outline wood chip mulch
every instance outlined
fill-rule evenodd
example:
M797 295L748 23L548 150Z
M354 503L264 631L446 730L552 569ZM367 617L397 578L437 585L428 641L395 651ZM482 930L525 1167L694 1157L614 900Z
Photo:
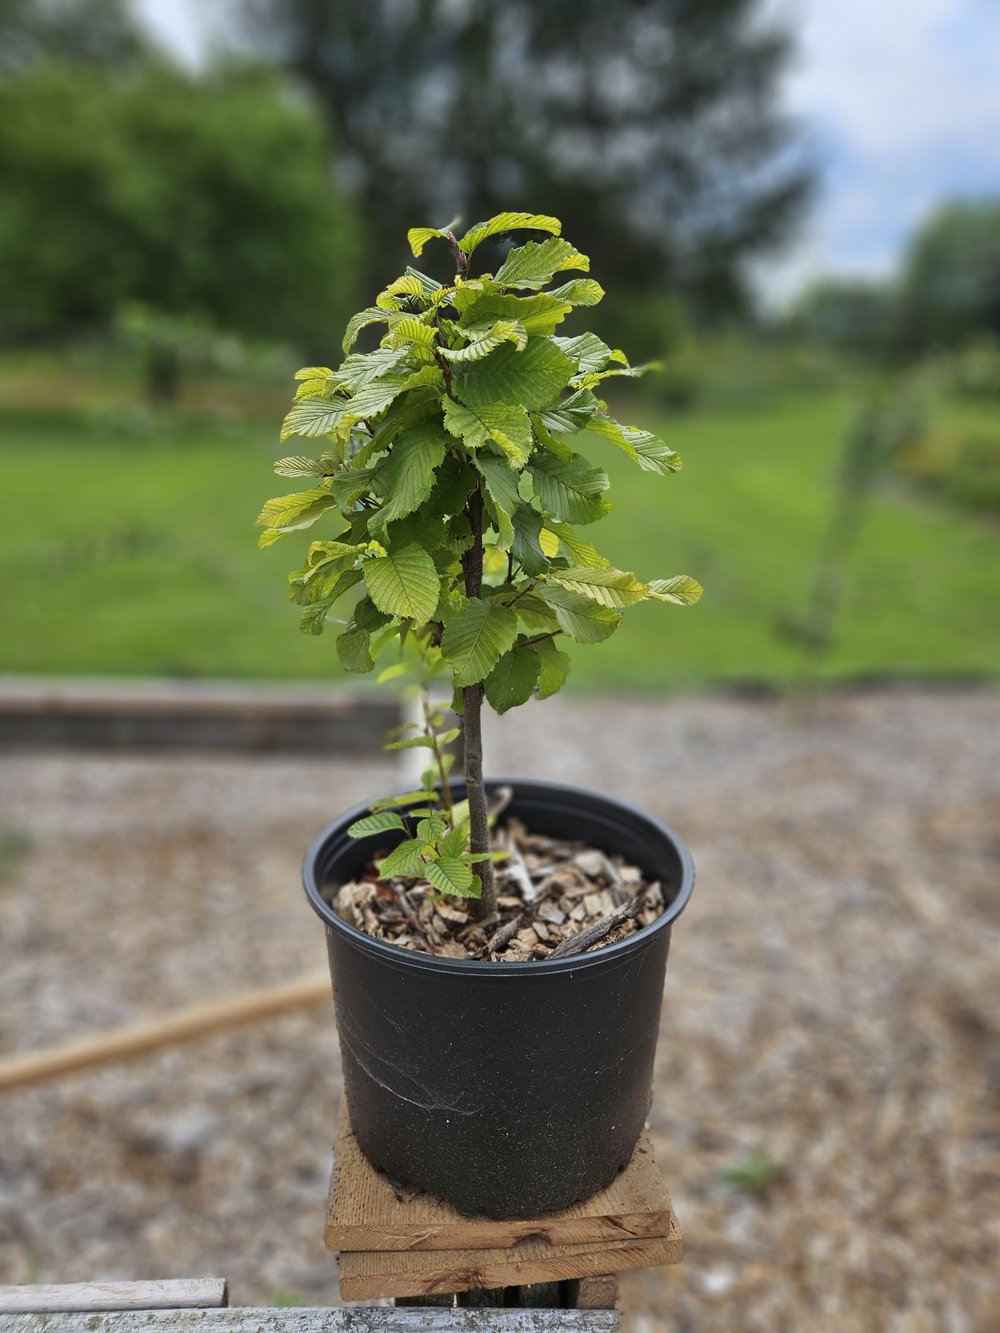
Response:
M325 891L328 900L345 921L375 937L405 948L454 958L504 962L527 962L574 955L613 944L656 920L665 906L659 882L646 882L641 871L617 855L610 855L579 842L568 842L531 832L514 816L493 830L492 846L509 854L497 864L498 916L486 922L476 919L476 901L442 897L425 882L407 876L381 880L374 864L390 850L379 851L362 877Z

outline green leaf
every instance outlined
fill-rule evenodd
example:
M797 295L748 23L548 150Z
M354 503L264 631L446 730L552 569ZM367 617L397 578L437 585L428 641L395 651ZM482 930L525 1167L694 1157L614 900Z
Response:
M393 316L390 323L389 336L393 347L402 347L406 344L416 344L421 347L432 348L436 338L436 331L432 325L426 324L414 316Z
M350 405L347 399L340 397L332 399L308 398L296 403L285 417L281 429L279 438L283 442L291 436L297 435L312 438L329 435L340 423Z
M607 566L595 568L574 566L567 569L551 571L547 576L548 581L573 591L582 593L601 605L613 609L623 609L644 600L649 590L647 585L638 581L633 573L621 571Z
M556 272L568 269L588 271L590 266L589 258L578 251L567 241L561 238L552 237L542 242L529 242L510 251L502 266L495 275L495 280L499 285L536 289L546 286Z
M336 467L332 460L323 458L317 460L303 456L294 456L276 460L273 466L275 473L288 478L323 477L332 475Z
M602 641L611 635L621 623L621 617L617 612L603 606L581 593L562 588L557 585L545 584L538 587L539 594L554 611L559 628L579 643L594 643Z
M471 255L478 245L490 237L518 229L527 229L547 231L557 236L561 233L562 225L559 219L551 216L521 212L505 212L495 216L470 228L458 241L458 245L467 255Z
M560 521L572 523L590 523L600 518L610 511L610 506L601 494L609 485L607 474L603 470L592 467L581 455L575 454L569 463L548 454L537 454L529 467L535 486L537 496L546 514Z
M316 521L328 510L337 504L335 497L328 490L316 489L308 491L277 497L267 501L257 518L257 523L266 528L283 532L306 528Z
M596 415L587 423L587 429L608 439L627 454L644 470L666 475L680 470L682 463L680 456L666 445L660 438L647 431L628 427L606 416Z
M383 532L387 524L417 510L429 496L434 484L436 470L444 459L445 445L440 424L430 422L405 431L397 437L385 462L377 469L377 489L389 498L369 522L369 529L374 535Z
M422 386L443 387L443 376L439 366L424 366L414 373L390 373L361 387L350 401L350 415L359 420L375 417L385 410L400 394Z
M354 609L353 621L354 625L372 632L388 624L391 617L377 609L368 596L360 598Z
M520 594L514 609L521 620L532 629L554 632L558 629L558 623L553 610L535 593ZM508 590L498 595L498 602L510 595Z
M505 342L513 343L518 350L523 349L527 341L527 333L523 325L513 320L502 320L485 327L471 325L463 331L472 339L467 346L459 349L441 348L441 355L453 363L468 363L482 360L492 351Z
M604 290L599 283L592 279L577 279L569 282L558 288L552 290L548 295L565 302L572 306L594 306L602 300L605 294Z
M437 815L433 815L421 819L417 827L417 836L425 842L436 844L448 828L446 822Z
M376 297L376 304L379 308L387 310L397 310L403 305L406 298L413 297L420 299L433 297L437 293L443 291L442 286L438 281L408 265L403 275L396 279Z
M370 630L358 627L353 627L338 635L336 641L336 650L340 661L346 671L354 673L365 673L374 669L374 661L370 652Z
M549 431L538 414L531 414L531 421L534 434L538 446L543 450L553 454L558 458L567 463L572 461L574 451L562 436Z
M592 544L581 539L567 524L546 524L544 532L550 533L556 540L558 544L565 548L576 564L594 568L602 568L611 563L602 556ZM543 532L542 546L547 549ZM553 556L559 552L552 552Z
M391 742L384 745L383 749L388 752L417 748L424 748L433 749L435 743L427 736L422 735Z
M437 238L450 239L451 229L458 224L458 218L443 229L430 227L410 228L407 233L407 239L414 257L419 257L422 253L423 248L428 240Z
M349 468L343 469L334 474L331 484L331 492L340 508L347 509L355 502L357 498L369 490L377 469L373 468L355 469Z
M395 280L379 294L376 300L376 306L388 312L401 310L407 303L408 298L419 298L423 296L423 288L418 276L408 272Z
M513 707L523 704L530 696L539 677L540 665L539 655L533 647L519 646L503 655L485 680L484 689L487 700L498 714L503 714Z
M432 501L429 497L419 510L402 519L393 521L380 535L386 544L394 548L401 548L416 542L433 556L444 546L447 540L447 521L442 515L433 515Z
M551 294L543 293L523 296L491 292L486 294L468 293L466 300L456 294L455 301L464 310L458 324L460 329L498 320L511 320L521 324L529 335L550 335L572 308L568 302L555 299Z
M385 809L400 808L412 805L416 802L426 802L427 792L423 790L419 790L396 795L371 802L370 808L373 812Z
M576 433L587 427L598 408L598 401L594 394L588 390L577 390L572 394L549 405L537 414L543 425L549 430L559 434L571 434Z
M390 615L412 619L415 625L422 625L432 618L439 598L440 580L432 558L419 544L414 543L398 551L389 551L385 556L366 560L362 564L362 571L369 596L378 609Z
M304 576L305 580L313 579L321 570L327 569L348 557L354 558L363 548L361 545L336 540L332 541L316 541L311 543L307 555L307 563Z
M518 505L513 514L513 525L514 533L512 549L514 556L527 576L532 577L545 573L549 567L549 560L545 555L540 544L540 538L543 522L542 516L530 506L522 503Z
M409 669L408 665L403 662L396 662L385 668L380 672L376 678L376 683L380 684L385 683L406 674ZM386 745L382 747L387 750L394 747Z
M474 876L470 867L461 858L444 856L425 865L423 871L424 878L441 893L462 897L479 897L481 891L478 880Z
M330 608L330 604L325 602L305 609L300 616L300 632L315 636L322 634Z
M380 417L373 429L373 443L376 450L382 450L389 446L395 438L405 430L433 419L441 426L441 410L440 399L431 386L409 392L395 400Z
M601 371L582 374L574 378L573 383L582 387L593 388L605 380L612 377L640 378L652 370L660 370L663 366L658 360L639 365L629 365L623 353L614 352L611 359L622 363L617 365L612 365Z
M503 460L484 450L475 456L474 465L482 476L487 507L498 533L501 546L509 550L514 534L511 516L520 503L517 476Z
M546 639L534 645L540 661L539 686L539 699L545 699L559 691L565 683L570 670L571 660L568 654L557 648L551 639Z
M461 515L464 511L470 491L475 483L475 478L470 468L460 459L453 454L449 454L438 471L435 486L427 503L427 513L449 516Z
M455 826L442 837L438 843L439 855L444 858L460 856L467 851L469 843L469 825L467 821L456 821Z
M406 830L406 826L400 815L394 812L385 811L365 816L351 824L346 831L350 837L357 838L379 833L392 829Z
M492 439L518 468L522 468L529 458L533 442L529 418L523 408L514 404L495 403L473 408L447 397L444 402L444 422L450 433L463 439L468 448L475 450L483 447Z
M349 321L342 343L342 349L345 354L349 352L361 330L370 324L387 321L387 312L381 308L372 307L355 314Z
M334 380L338 388L347 393L354 394L360 389L394 370L407 358L407 348L381 347L369 353L356 353L348 356L335 374Z
M449 619L443 629L441 651L453 670L456 684L462 686L473 684L484 679L493 668L501 655L512 647L517 633L517 617L515 612L507 608L494 606L479 598L470 598L464 607Z
M435 296L445 290L438 280L407 264L404 274L407 278L414 278L419 282L422 295L426 297Z
M417 878L423 876L426 868L423 858L424 843L418 839L410 839L401 843L384 859L377 864L379 875L384 879L396 876ZM417 794L421 798L425 798L426 794L422 792Z
M475 409L492 406L518 404L530 411L538 410L552 403L574 372L574 364L549 338L531 337L521 352L508 343L498 348L482 361L468 366L457 367L453 376L452 392L464 405Z
M318 570L314 578L308 566L303 570L294 571L289 577L289 599L301 605L314 606L321 603L328 609L341 596L362 580L361 570L351 568L340 572L339 563L334 562L328 570ZM319 628L309 632L320 633Z
M588 373L602 370L614 354L611 348L592 332L586 332L572 338L554 337L553 342L577 365L579 373Z
M320 635L323 631L327 617L334 603L361 580L361 571L351 569L331 576L332 582L322 576L298 588L293 585L289 592L292 599L306 606L300 618L300 630L311 635Z
M703 588L697 581L688 576L676 576L665 580L650 580L647 595L649 599L676 603L682 605L694 605L703 595Z

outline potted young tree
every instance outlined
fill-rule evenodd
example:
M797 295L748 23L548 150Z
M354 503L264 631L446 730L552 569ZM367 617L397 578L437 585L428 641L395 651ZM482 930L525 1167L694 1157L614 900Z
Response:
M322 455L279 459L279 475L312 479L312 488L267 502L260 516L263 545L322 520L331 527L289 579L304 631L318 635L339 599L351 598L336 649L346 670L367 672L391 645L404 645L425 687L437 677L449 679L464 741L465 782L448 780L452 740L443 710L425 700L423 721L392 745L426 747L431 761L418 790L359 805L325 828L307 854L304 873L308 897L326 925L349 1112L361 1149L388 1176L440 1193L466 1212L523 1217L566 1206L604 1186L628 1163L650 1103L653 1060L670 929L691 894L694 868L677 835L641 811L602 794L548 782L484 779L480 721L484 699L499 713L557 692L570 669L561 642L599 643L616 630L624 609L646 599L690 605L702 590L687 576L644 581L611 565L578 530L608 513L608 475L578 452L584 439L616 447L651 474L673 473L681 460L660 438L613 420L595 391L607 377L643 373L592 333L556 336L562 319L604 296L588 266L552 216L505 212L456 236L451 227L408 232L415 258L436 238L450 244L456 275L444 283L411 267L348 324L340 368L306 368L281 435L323 438ZM491 800L503 791L500 824L517 819L537 835L577 842L639 870L641 887L594 924L512 961L502 946L532 913L491 839ZM393 919L413 918L421 899L450 905L456 941L430 952L393 943L387 932L344 909L343 889L360 881ZM544 235L511 248L494 273L472 272L482 242L521 229ZM362 328L384 325L380 345L368 354L351 351ZM645 889L660 893L655 911L639 911Z

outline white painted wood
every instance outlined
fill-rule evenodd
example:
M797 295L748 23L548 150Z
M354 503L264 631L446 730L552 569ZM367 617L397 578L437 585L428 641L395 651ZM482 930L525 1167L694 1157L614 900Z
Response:
M620 1315L611 1310L530 1310L419 1308L356 1308L272 1309L238 1308L176 1312L167 1310L64 1314L17 1314L0 1317L1 1333L621 1333Z
M81 1284L0 1286L0 1316L10 1313L101 1312L161 1309L169 1310L220 1307L228 1305L227 1283L224 1279L208 1278L201 1279L161 1280L134 1282L100 1282Z

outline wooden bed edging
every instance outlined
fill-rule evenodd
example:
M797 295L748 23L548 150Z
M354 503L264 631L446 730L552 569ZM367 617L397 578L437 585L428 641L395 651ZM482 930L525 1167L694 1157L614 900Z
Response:
M611 1310L532 1310L420 1308L352 1308L274 1309L240 1307L214 1310L137 1310L98 1314L92 1313L0 1314L0 1328L5 1333L620 1333L620 1317Z

